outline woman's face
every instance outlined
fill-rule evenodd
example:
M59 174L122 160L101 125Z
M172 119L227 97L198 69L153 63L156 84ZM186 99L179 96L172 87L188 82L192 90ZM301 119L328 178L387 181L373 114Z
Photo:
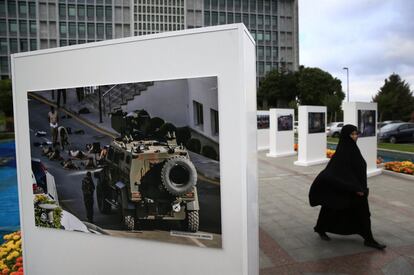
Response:
M356 142L358 138L358 132L357 131L353 131L350 136L351 136L352 139Z

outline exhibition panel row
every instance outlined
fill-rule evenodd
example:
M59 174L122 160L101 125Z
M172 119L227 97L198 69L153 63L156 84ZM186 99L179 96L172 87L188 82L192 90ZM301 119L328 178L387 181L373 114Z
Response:
M298 111L298 124L295 129L295 115L293 109L271 109L268 111L257 111L258 150L264 150L269 149L268 157L281 157L294 155L295 134L297 134L298 154L298 160L294 162L295 165L304 166L318 165L330 161L326 156L327 142L327 108L324 106L299 106ZM367 163L368 171L368 176L373 176L381 173L381 169L377 169L377 124L377 103L350 102L343 104L344 116L344 124L352 124L358 127L359 131L359 138L357 142L363 156ZM268 133L268 140L265 138Z

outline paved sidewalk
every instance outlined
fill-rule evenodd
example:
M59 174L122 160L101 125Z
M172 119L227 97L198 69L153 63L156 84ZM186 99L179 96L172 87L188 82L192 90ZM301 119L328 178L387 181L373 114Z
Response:
M355 235L349 236L329 235L333 238L330 242L322 241L313 230L320 207L310 208L308 201L308 193L310 185L315 177L325 166L301 167L293 165L297 157L275 158L269 158L265 156L265 152L260 152L258 157L259 163L260 245L260 274L408 274L414 274L414 180L407 180L387 175L378 176L369 179L371 219L374 236L380 241L385 243L389 247L383 252L362 246L362 238Z

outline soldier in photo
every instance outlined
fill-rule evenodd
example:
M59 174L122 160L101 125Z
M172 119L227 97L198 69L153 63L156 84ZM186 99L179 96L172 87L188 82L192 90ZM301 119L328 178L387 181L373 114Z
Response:
M57 142L58 134L58 113L52 105L48 114L49 125L50 123L51 136L53 147L55 147Z
M87 172L86 176L82 181L82 190L84 202L86 210L86 212L87 220L91 223L93 223L93 207L94 201L93 196L95 188L95 187L91 174L91 172Z

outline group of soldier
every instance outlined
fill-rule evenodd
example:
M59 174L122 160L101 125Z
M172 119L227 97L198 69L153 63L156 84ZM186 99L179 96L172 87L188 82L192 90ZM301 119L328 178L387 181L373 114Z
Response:
M59 125L59 115L57 110L53 106L48 113L48 119L50 128L51 140L52 146L44 147L42 153L50 159L48 160L56 160L60 162L64 169L75 170L81 169L79 168L72 159L85 160L87 161L81 165L84 165L85 169L94 169L102 162L106 155L108 150L107 147L101 149L99 143L95 144L86 144L86 152L77 149L75 150L68 150L68 154L69 158L65 160L61 154L65 149L65 145L70 145L67 129L63 125ZM94 199L93 199L95 187L91 172L88 171L82 181L82 190L87 220L92 223L93 221L93 209ZM93 154L95 158L91 156Z

